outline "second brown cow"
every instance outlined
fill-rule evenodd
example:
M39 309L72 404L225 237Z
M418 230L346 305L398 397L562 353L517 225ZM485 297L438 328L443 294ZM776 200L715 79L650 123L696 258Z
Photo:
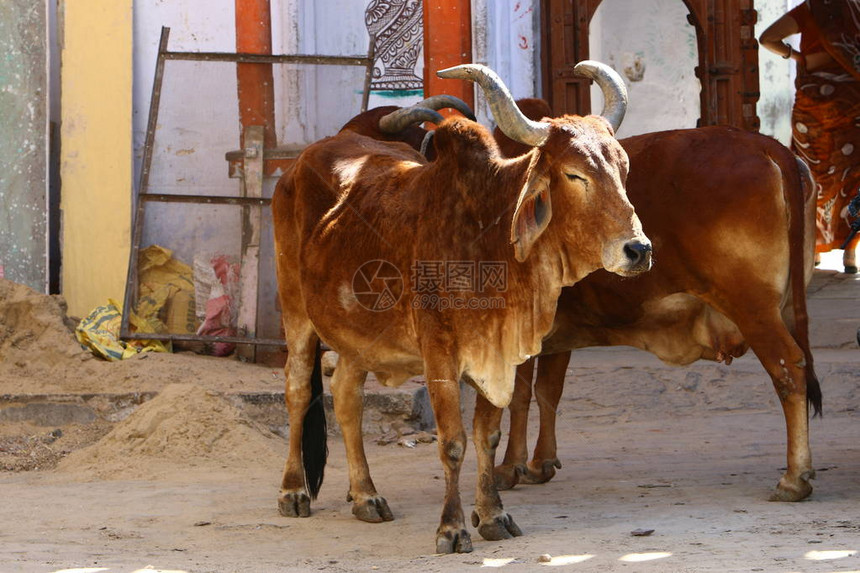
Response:
M520 482L539 483L551 479L560 465L556 452L555 415L572 349L594 346L627 345L647 350L669 364L684 365L700 359L729 362L752 348L771 379L781 403L787 427L787 468L773 494L773 500L792 501L804 499L813 491L809 481L814 475L809 447L807 401L820 413L821 395L809 343L805 291L813 269L815 196L809 171L788 149L771 138L723 126L646 134L621 140L631 162L627 193L654 245L655 268L642 276L624 280L599 271L562 292L552 334L544 342L534 389L540 409L540 432L532 461L527 461L526 424L530 398L533 360L520 366L511 411L511 434L505 457L495 474L501 490ZM526 100L519 102L527 116L538 118L551 113L543 100ZM512 157L519 154L521 147L496 131L501 148Z

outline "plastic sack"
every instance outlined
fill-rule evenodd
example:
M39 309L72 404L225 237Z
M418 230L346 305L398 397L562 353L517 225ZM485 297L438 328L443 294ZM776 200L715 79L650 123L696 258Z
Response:
M238 315L237 302L239 283L239 264L232 262L225 254L212 257L202 256L195 258L195 288L197 317L201 322L196 334L203 336L236 336L237 332L236 324ZM235 350L235 344L224 342L214 342L206 345L207 353L217 356L227 356Z
M76 338L81 345L91 350L94 354L110 361L122 360L136 355L142 352L171 352L170 344L154 340L136 340L124 341L120 339L120 334L122 315L122 304L108 298L108 304L96 308L78 324L75 330ZM158 332L159 322L145 319L132 312L129 317L130 330L140 333L153 333Z
M157 330L178 334L193 334L197 331L198 323L196 316L193 273L191 267L172 257L172 251L157 245L151 245L140 252L138 260L139 283L139 297L134 310L140 316L148 320L157 320L164 325Z

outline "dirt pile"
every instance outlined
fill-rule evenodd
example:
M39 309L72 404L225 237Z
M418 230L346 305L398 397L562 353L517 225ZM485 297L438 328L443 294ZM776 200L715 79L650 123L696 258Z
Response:
M224 393L242 391L283 391L283 374L281 369L241 362L234 359L195 355L189 352L169 353L144 353L119 362L106 362L80 346L73 333L78 321L69 318L63 297L38 293L23 285L0 278L0 394L19 395L77 393L122 393L159 390L171 384L194 380L204 381L207 388Z
M65 301L61 296L41 294L23 285L0 278L0 365L12 366L37 362L43 370L77 357L86 353L76 341L73 334L74 324L66 315L67 307Z
M95 444L71 454L57 465L59 471L101 479L152 479L187 468L211 465L227 468L241 468L250 466L283 454L283 442L261 425L247 418L225 399L194 384L174 384L167 387L155 398L144 404Z

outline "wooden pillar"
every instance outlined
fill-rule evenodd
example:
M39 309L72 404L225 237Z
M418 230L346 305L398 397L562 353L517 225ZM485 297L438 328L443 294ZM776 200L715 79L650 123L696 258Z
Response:
M271 149L277 145L275 127L273 69L271 64L237 63L237 72L239 115L242 131L240 135L240 145L243 151L242 196L261 198L264 174L265 149ZM239 308L237 324L240 336L256 337L258 312L257 305L260 264L259 253L262 222L262 210L260 206L243 206L242 225L242 235ZM236 48L237 53L272 54L271 8L269 0L235 0ZM256 361L256 349L255 345L238 345L237 356L245 361Z
M741 128L750 131L758 132L760 128L760 119L757 114L757 104L760 97L759 70L759 46L755 36L755 25L758 18L758 14L753 5L753 0L740 0L740 45L741 85L740 89L741 103Z
M442 94L449 94L460 98L474 108L474 84L461 80L447 80L436 77L436 71L472 61L471 20L470 0L423 0L424 28L424 97Z
M238 63L237 68L239 111L240 121L243 131L240 136L244 142L244 129L250 126L263 126L265 131L265 148L271 148L276 146L274 114L274 95L272 64ZM237 53L272 54L271 10L269 0L235 0L236 48Z

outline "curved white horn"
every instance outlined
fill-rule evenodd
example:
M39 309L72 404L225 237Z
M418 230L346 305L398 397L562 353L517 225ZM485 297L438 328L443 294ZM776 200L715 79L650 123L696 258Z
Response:
M536 122L529 119L520 111L508 89L496 73L488 67L477 64L464 64L436 72L438 77L449 79L462 79L477 82L484 92L497 125L506 135L512 139L531 146L541 146L549 136L550 124L543 122Z
M620 75L608 65L592 60L585 60L575 65L574 70L575 74L592 79L602 90L604 97L604 107L600 115L608 120L616 133L625 115L628 102L628 97L626 87Z

